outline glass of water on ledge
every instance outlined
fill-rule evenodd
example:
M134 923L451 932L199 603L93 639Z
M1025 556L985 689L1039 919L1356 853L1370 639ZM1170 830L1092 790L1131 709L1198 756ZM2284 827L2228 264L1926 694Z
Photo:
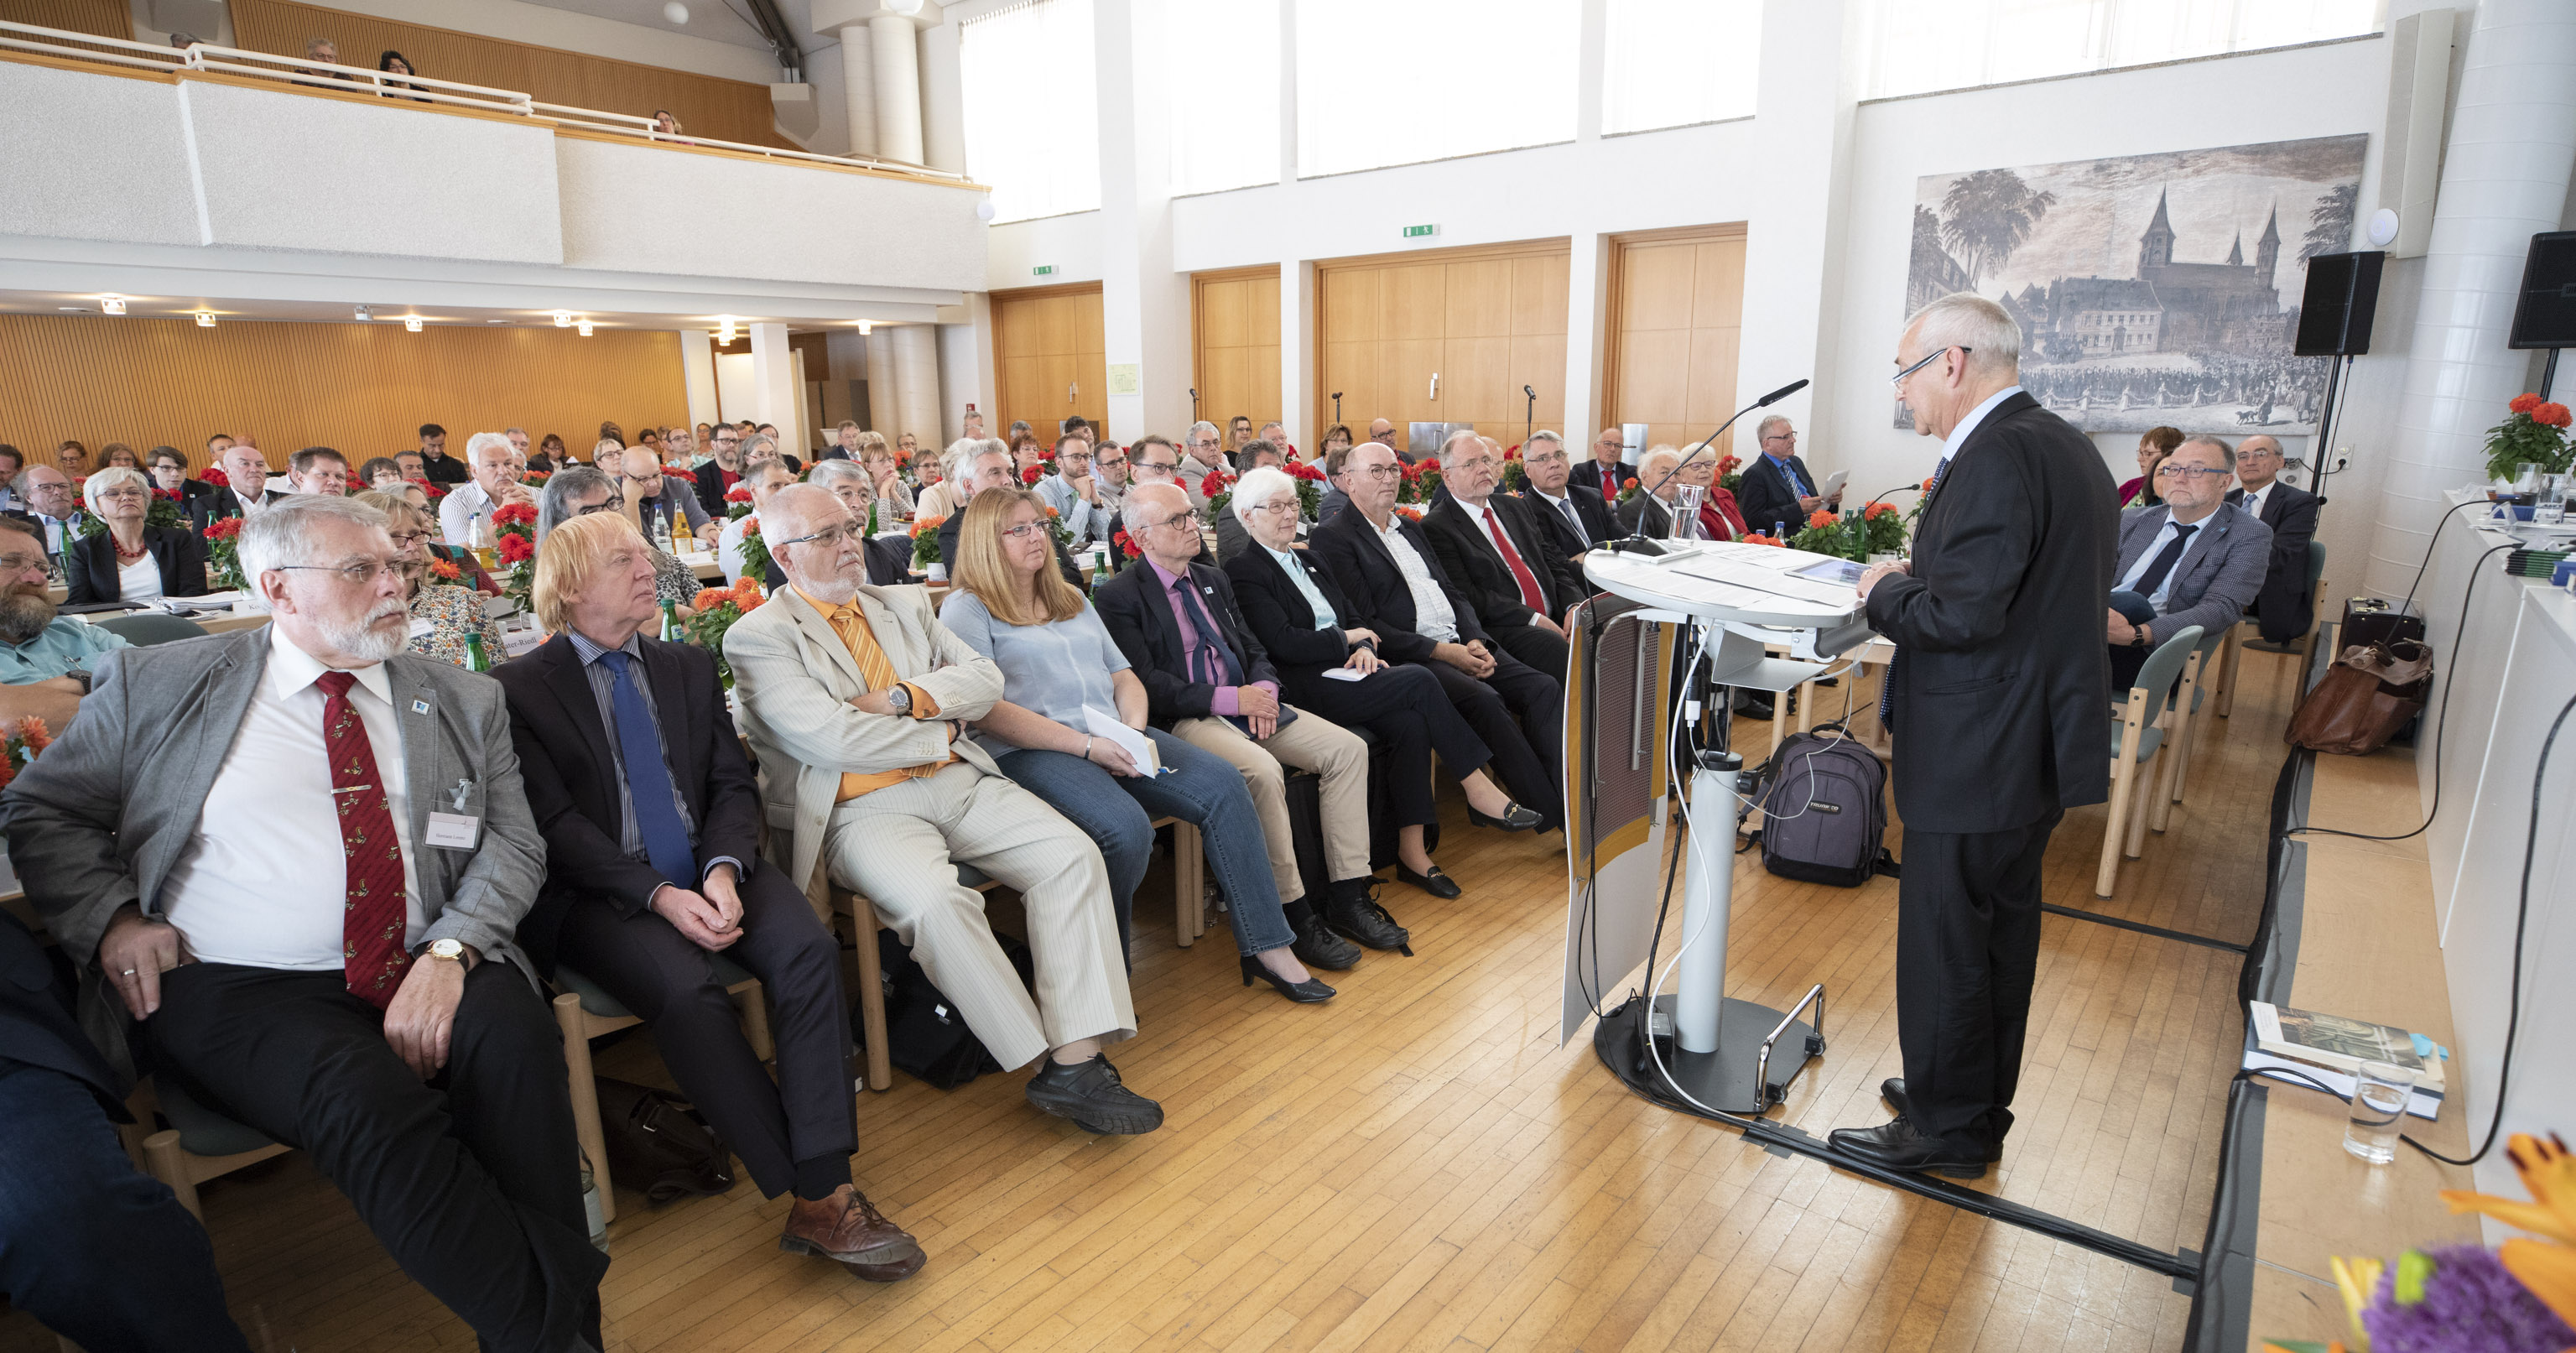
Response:
M2373 1164L2389 1164L2394 1158L2415 1077L2413 1070L2377 1061L2363 1061L2357 1070L2344 1147L2353 1155Z

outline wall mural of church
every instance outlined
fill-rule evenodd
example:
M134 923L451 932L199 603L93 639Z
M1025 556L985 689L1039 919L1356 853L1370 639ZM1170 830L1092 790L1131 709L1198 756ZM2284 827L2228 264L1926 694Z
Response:
M2165 423L2193 433L2304 435L2312 431L2327 379L2327 359L2291 356L2307 257L2349 249L2367 136L2354 135L1929 176L1919 179L1906 303L1907 313L1942 294L1973 290L2003 303L2023 327L2022 380L2032 395L2089 432L2137 432ZM1901 403L1896 424L1911 426Z

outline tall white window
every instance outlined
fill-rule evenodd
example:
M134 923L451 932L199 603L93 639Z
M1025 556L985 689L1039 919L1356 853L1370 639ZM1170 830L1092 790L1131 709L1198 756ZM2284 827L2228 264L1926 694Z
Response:
M1696 124L1752 115L1755 111L1760 35L1761 0L1609 0L1606 11L1602 130L1608 134Z
M1887 97L2248 51L2377 32L2385 0L1941 0L1874 0L1866 97Z
M1092 0L1028 0L965 21L959 42L968 177L991 187L996 223L1099 209L1101 200Z
M1188 0L1164 7L1165 48L1163 63L1147 82L1175 99L1171 121L1171 192L1180 195L1275 183L1280 179L1281 19L1279 0Z
M1574 137L1580 6L1567 0L1300 0L1297 7L1298 175L1310 177L1570 140Z

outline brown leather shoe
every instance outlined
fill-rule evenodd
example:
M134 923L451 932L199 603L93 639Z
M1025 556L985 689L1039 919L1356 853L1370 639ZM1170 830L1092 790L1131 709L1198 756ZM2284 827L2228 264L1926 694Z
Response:
M926 1255L914 1238L891 1222L853 1185L842 1185L826 1200L793 1200L788 1221L779 1243L782 1251L820 1255L837 1261L854 1276L869 1282L891 1283L913 1275L926 1263Z

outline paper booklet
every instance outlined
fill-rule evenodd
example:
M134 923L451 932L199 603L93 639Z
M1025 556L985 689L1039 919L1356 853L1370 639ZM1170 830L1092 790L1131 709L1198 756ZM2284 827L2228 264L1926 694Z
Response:
M1083 711L1089 735L1115 743L1128 753L1140 773L1150 776L1162 773L1157 750L1153 742L1115 717L1085 704Z

